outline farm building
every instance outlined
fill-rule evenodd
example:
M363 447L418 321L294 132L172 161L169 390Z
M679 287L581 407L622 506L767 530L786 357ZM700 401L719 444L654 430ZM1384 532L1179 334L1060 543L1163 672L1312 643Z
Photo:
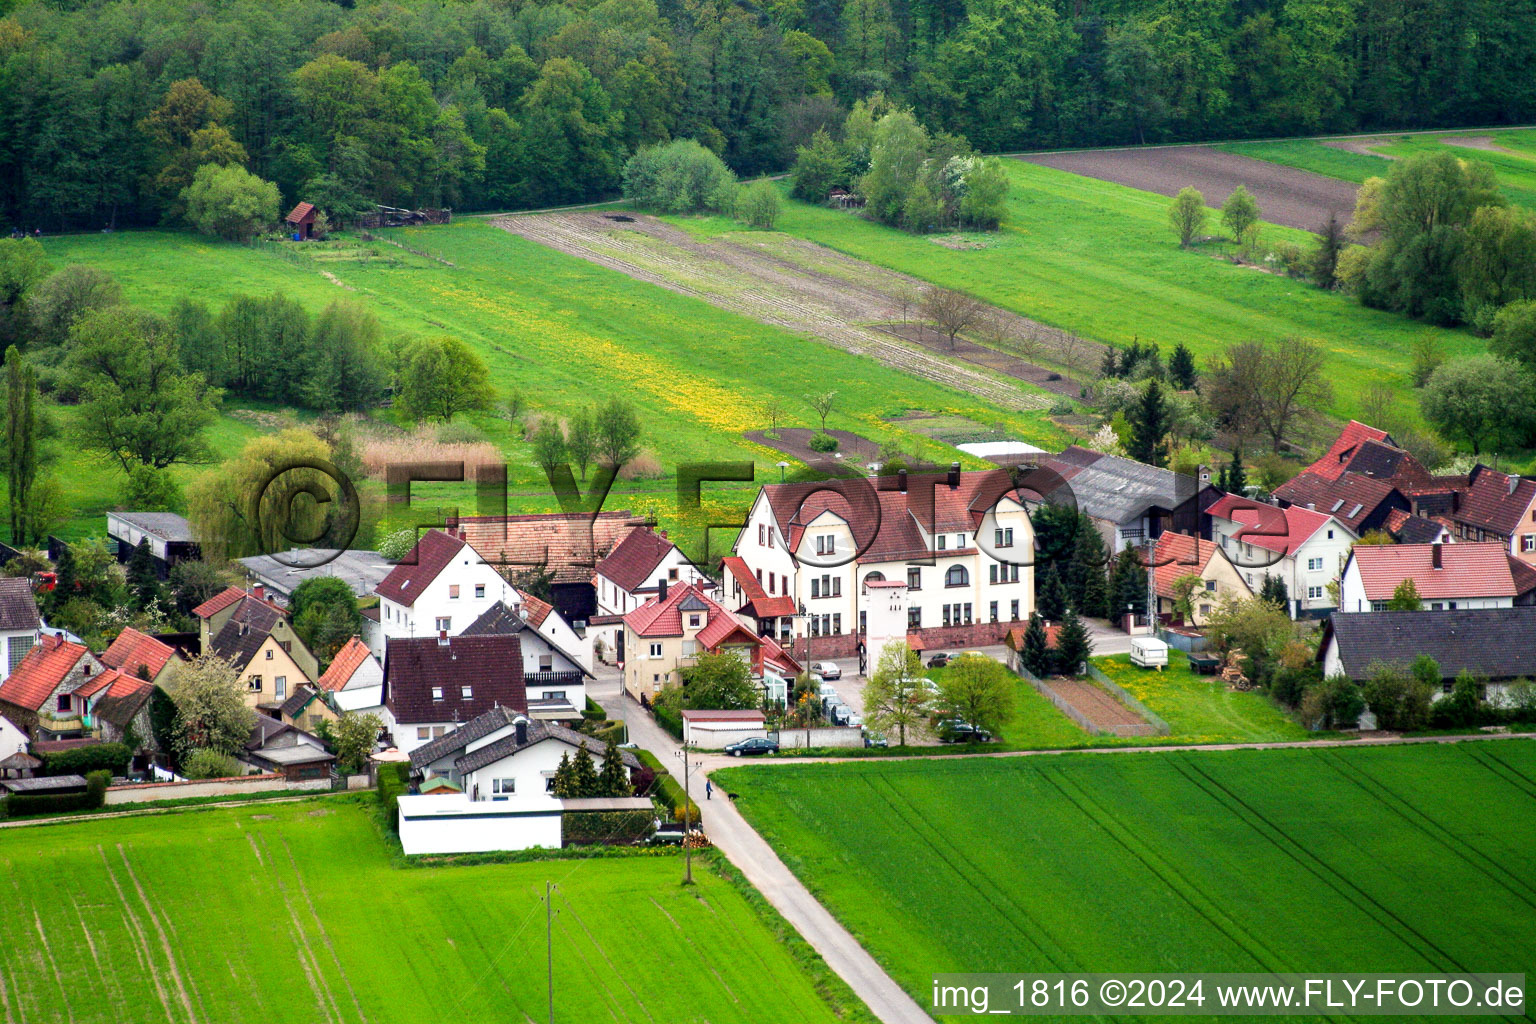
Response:
M296 238L309 239L313 237L315 220L317 213L316 209L311 203L301 202L286 216L285 221Z

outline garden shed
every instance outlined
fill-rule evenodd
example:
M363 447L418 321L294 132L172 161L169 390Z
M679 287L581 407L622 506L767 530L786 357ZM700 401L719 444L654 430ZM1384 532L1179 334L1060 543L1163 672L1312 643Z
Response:
M307 240L313 238L314 224L317 212L313 204L300 201L285 219L296 239L303 239Z

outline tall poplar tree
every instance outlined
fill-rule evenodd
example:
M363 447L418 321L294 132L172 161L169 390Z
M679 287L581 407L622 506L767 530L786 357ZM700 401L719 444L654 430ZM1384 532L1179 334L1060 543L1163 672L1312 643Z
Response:
M10 514L10 532L12 543L20 545L31 541L32 526L30 516L31 493L37 470L35 397L36 393L36 372L13 344L5 353L8 416L7 433L7 474Z

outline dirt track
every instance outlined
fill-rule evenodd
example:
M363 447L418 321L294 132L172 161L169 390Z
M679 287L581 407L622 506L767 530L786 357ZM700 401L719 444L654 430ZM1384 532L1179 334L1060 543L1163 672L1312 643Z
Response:
M494 224L523 237L619 271L628 275L874 359L904 372L975 395L1011 409L1044 409L1049 399L1009 383L1004 376L1026 381L1045 372L1016 360L996 358L1000 353L968 344L960 352L938 352L925 345L914 344L878 326L902 319L901 290L920 291L925 283L802 240L774 233L752 231L704 241L653 217L606 214L594 211L497 218ZM1097 365L1101 347L994 307L993 317L1006 324L1009 332L1054 359L1065 353L1087 365ZM909 302L907 318L917 315Z
M1100 687L1089 681L1073 679L1054 679L1050 684L1052 689L1095 725L1110 731L1117 726L1146 726L1146 721L1125 705L1118 701Z
M1021 156L1025 161L1172 197L1186 185L1202 191L1208 205L1216 209L1237 186L1243 185L1255 196L1265 221L1306 230L1317 230L1333 212L1346 221L1354 209L1356 185L1345 181L1204 146L1181 146L1152 148L1081 151Z

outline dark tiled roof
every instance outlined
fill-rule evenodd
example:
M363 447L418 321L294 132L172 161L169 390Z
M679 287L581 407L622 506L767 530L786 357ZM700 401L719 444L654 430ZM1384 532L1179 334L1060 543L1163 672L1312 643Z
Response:
M1433 486L1433 479L1427 469L1406 451L1381 441L1369 440L1362 443L1345 465L1345 471L1387 480L1401 487L1412 488Z
M500 729L512 726L520 713L511 708L498 706L412 751L409 758L413 766L427 765L449 754L463 750L466 746L495 732Z
M318 696L318 691L309 686L302 685L295 687L293 694L278 708L280 716L292 718L304 709L310 702Z
M520 638L515 635L453 636L445 645L436 638L389 638L385 661L385 702L399 723L467 721L499 705L527 712ZM432 688L441 688L443 699L433 700ZM469 685L472 695L464 699L461 688Z
M1524 517L1526 511L1536 499L1536 479L1523 478L1498 472L1479 465L1469 475L1468 484L1461 492L1459 507L1452 515L1455 520L1482 528L1504 537L1512 536L1524 524L1536 525Z
M606 746L593 738L556 724L537 721L531 721L527 727L525 743L519 744L515 732L461 757L455 763L455 768L462 774L474 771L537 743L550 739L558 740L578 749L585 742L589 751L600 763ZM619 754L627 767L637 770L640 766L639 760L628 750L620 750Z
M422 535L412 550L377 586L375 593L400 605L410 606L454 559L465 546L465 541L439 530L431 530Z
M540 643L559 653L578 670L588 677L596 677L584 667L580 659L562 647L546 634L540 633L527 621L503 602L496 602L458 635L463 636L475 636L521 634L525 629L537 636L535 643Z
M7 631L37 630L40 626L40 618L29 580L25 578L8 578L0 578L0 630Z
M635 529L620 541L610 554L597 565L596 571L615 583L622 589L632 593L648 581L652 574L675 545L663 536L650 529Z
M1274 495L1286 503L1313 507L1316 511L1333 515L1358 534L1362 523L1384 504L1393 500L1394 495L1405 504L1400 491L1389 482L1355 473L1343 473L1336 479L1327 479L1307 470L1275 490Z
M1096 452L1072 445L1057 456L1042 460L1041 465L1058 473L1064 478L1079 508L1093 517L1119 524L1132 523L1153 509L1175 510L1196 497L1202 488L1196 478L1128 459Z
M121 729L125 729L133 719L150 699L154 689L153 685L145 684L123 695L117 695L115 687L96 704L92 714L97 718L109 722Z
M1347 464L1364 443L1371 441L1378 442L1390 442L1391 438L1386 431L1353 420L1348 423L1335 440L1327 453L1305 470L1327 480L1337 479L1346 469Z
M1320 658L1332 636L1347 675L1358 680L1365 677L1372 662L1409 663L1422 653L1436 659L1444 678L1453 678L1465 669L1494 680L1536 675L1536 645L1529 641L1536 633L1536 607L1526 607L1444 611L1333 613L1318 651Z
M265 602L242 594L242 600L210 643L211 652L238 667L244 667L256 653L283 615Z
M1398 543L1410 544L1429 543L1439 539L1444 528L1443 524L1436 520L1420 515L1414 515L1399 509L1394 509L1389 513L1384 525L1387 530Z

